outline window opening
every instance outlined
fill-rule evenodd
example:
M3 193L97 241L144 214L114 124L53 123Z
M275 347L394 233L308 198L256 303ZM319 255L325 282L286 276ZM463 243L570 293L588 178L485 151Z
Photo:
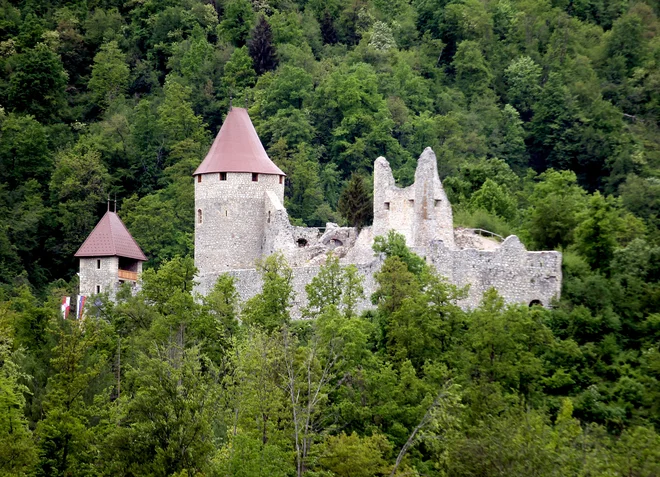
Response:
M198 209L197 213L198 217L198 223L201 224L203 219L203 214L201 209Z
M306 239L302 238L299 238L297 241L297 246L303 248L301 247L306 247L308 243Z
M99 294L101 291L101 287L100 285L96 285L96 294Z
M99 260L101 259L97 260L97 269L101 269L101 260Z
M200 183L201 183L202 179L202 177L203 176L199 175L197 177L197 182Z
M390 202L386 202L384 203L385 209L386 210L390 210Z
M225 172L220 172L219 175L219 180L222 181L226 181L227 179L227 173Z
M283 182L283 180L284 176L280 175L279 178L279 184L282 184Z
M267 222L270 223L271 221L271 211L268 211L268 215Z
M253 182L257 182L258 180L258 173L252 173L252 180Z
M441 200L435 200L434 206L437 207L439 207L441 203Z
M414 200L412 199L409 200L409 205L412 207L414 207Z

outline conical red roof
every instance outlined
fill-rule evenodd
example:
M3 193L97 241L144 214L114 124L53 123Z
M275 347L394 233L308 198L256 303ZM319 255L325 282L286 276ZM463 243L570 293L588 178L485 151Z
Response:
M222 172L240 172L285 175L271 160L268 156L249 117L247 110L243 108L233 107L229 112L219 132L206 157L193 175Z
M116 256L146 261L146 257L124 224L116 213L108 211L102 218L76 253L75 257L85 257Z

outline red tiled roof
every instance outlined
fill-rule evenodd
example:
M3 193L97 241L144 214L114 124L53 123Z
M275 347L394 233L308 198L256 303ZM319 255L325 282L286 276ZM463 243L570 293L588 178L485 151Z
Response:
M271 160L268 156L249 117L247 110L243 108L233 107L228 114L206 157L193 175L222 172L239 172L258 173L278 175L285 175Z
M76 257L116 256L146 261L146 257L117 214L108 210L76 253Z

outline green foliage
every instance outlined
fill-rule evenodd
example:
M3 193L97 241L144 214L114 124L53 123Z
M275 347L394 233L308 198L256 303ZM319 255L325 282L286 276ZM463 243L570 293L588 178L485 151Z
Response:
M273 36L271 26L263 15L259 19L254 29L251 33L251 38L248 44L249 53L254 65L255 72L259 75L275 69L277 65L276 51L273 45Z
M516 213L515 204L515 200L506 189L500 186L491 179L487 179L479 190L473 194L468 205L473 209L483 209L497 216L510 220L514 218Z
M23 413L25 406L25 400L24 393L29 392L27 388L21 381L27 378L16 361L21 357L19 353L11 353L11 341L3 334L0 346L0 414L0 469L4 475L11 476L26 475L33 467L37 460L36 446L32 438L32 432L27 425L27 421Z
M324 443L324 448L319 458L320 466L338 476L345 477L370 477L376 475L386 475L388 468L387 461L383 458L383 454L388 454L390 450L390 444L384 436L378 434L367 437L361 438L355 433L348 435L342 433L337 436L329 436Z
M340 310L348 317L354 316L356 304L363 296L362 279L359 274L354 264L344 267L340 266L339 260L336 256L329 254L319 272L305 288L308 299L308 308L304 314L312 317L330 307Z
M576 238L576 247L592 268L608 269L613 256L616 245L615 234L618 217L614 214L611 202L597 192L591 199L575 232Z
M542 69L533 59L527 56L523 56L513 60L505 71L505 75L507 83L507 97L511 105L515 107L528 118L533 106L539 97L541 90L540 82Z
M585 209L585 192L578 186L575 174L568 171L559 172L551 170L539 176L540 181L535 186L529 198L530 206L527 213L528 224L527 229L534 244L538 248L551 249L560 246L564 247L572 243L574 230L578 223L578 215Z
M492 74L480 50L478 43L466 40L459 44L452 63L456 76L456 85L469 96L485 93L489 86L492 78Z
M292 282L292 271L281 253L271 255L257 265L262 274L263 282L262 292L256 295L245 303L244 312L244 321L248 324L255 325L269 331L277 330L290 321L289 309L291 297L293 292Z
M423 259L410 251L406 245L405 237L391 229L386 237L379 236L374 239L373 248L374 252L384 254L386 258L395 257L399 258L406 267L408 271L416 275L421 275L429 271L429 267Z
M8 115L0 115L2 121L0 132L2 139L0 143L0 176L3 182L13 187L17 187L27 180L33 178L39 181L46 181L52 172L53 161L48 152L47 130L32 116L20 116L12 113Z
M67 80L67 75L63 68L60 58L43 44L39 43L32 49L11 57L9 61L11 72L5 94L5 101L13 111L31 114L41 121L52 120L61 116L65 107L65 88Z
M114 101L122 97L127 88L129 79L130 71L116 41L112 41L103 45L100 50L94 58L94 65L88 87L93 94L95 103L105 108Z
M79 143L72 149L61 153L56 161L55 168L51 177L50 190L53 202L57 204L56 215L58 224L63 232L64 239L60 246L59 254L66 260L72 255L87 237L97 223L96 208L107 198L110 177L98 151Z
M161 0L120 4L6 2L0 5L0 315L0 473L10 475L389 475L396 464L396 475L658 475L660 335L660 146L656 140L660 113L660 72L657 6L648 1L474 0L279 2ZM308 289L308 320L290 323L292 302L291 273L280 256L263 263L264 293L242 304L230 276L222 276L205 298L193 296L193 246L194 199L191 175L207 151L232 99L237 107L246 103L267 153L286 172L285 203L296 223L322 226L329 221L365 226L371 221L370 176L375 157L385 155L401 185L412 183L417 155L431 145L457 224L519 236L530 248L563 250L562 297L548 309L506 305L490 291L478 310L460 310L462 293L443 281L394 234L376 239L376 252L385 255L373 299L378 307L360 316L356 309L362 297L361 273L330 258ZM104 212L107 194L117 194L122 218L149 258L139 294L122 291L116 304L99 297L89 304L84 324L58 319L59 298L76 294L73 253Z
M229 95L235 95L239 98L244 89L254 84L256 77L252 60L248 53L246 46L235 49L229 61L225 64L223 80L227 86Z
M225 10L223 19L218 26L218 35L238 47L245 46L251 29L251 25L253 21L254 14L252 8L251 3L246 0L231 0L226 3L224 7Z
M121 473L134 472L142 474L169 475L178 472L204 472L207 468L209 458L213 450L213 438L212 417L215 412L219 389L213 379L213 369L195 347L183 349L174 345L166 346L155 344L149 350L138 355L135 367L127 369L124 397L120 399L113 421L117 424L109 433L103 455L109 473ZM134 446L124 446L125 442L135 442Z
M373 219L373 200L361 175L354 174L348 182L339 197L338 204L338 212L347 220L350 225L359 229L370 224Z

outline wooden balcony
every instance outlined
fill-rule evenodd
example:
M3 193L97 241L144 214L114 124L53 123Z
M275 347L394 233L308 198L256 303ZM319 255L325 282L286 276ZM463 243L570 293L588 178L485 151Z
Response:
M118 278L121 280L126 280L137 281L138 279L138 274L139 273L125 270L118 269Z

